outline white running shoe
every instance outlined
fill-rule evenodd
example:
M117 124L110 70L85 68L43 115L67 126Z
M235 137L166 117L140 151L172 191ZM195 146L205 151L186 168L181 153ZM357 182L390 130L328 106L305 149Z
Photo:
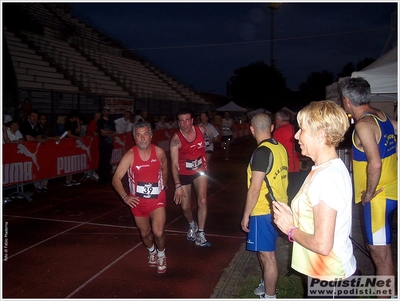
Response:
M196 240L195 244L198 246L205 247L210 247L211 245L212 244L208 242L205 236L204 230L196 233Z
M150 267L156 267L158 266L157 259L157 252L155 249L154 252L149 252L148 259L149 268Z
M196 233L198 230L198 226L196 222L195 221L194 226L191 226L189 223L189 229L187 233L187 240L191 241L195 241L196 239Z
M161 256L163 257L158 257L157 262L157 273L162 274L160 273L165 273L167 269L166 258L166 256Z
M254 294L258 296L260 296L264 294L265 294L265 289L263 277L260 281L259 286L254 290Z

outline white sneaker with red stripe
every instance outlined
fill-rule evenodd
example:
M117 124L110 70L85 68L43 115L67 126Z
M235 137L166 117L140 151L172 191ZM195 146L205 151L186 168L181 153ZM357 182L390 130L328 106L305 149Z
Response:
M158 257L157 262L157 273L165 273L167 269L166 258L166 256L160 256L162 257Z
M149 268L150 267L157 267L157 252L155 249L153 252L149 252L148 259Z

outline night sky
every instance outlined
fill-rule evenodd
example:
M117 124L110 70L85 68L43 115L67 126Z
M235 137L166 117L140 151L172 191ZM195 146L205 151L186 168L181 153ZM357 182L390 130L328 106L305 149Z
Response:
M226 84L237 69L258 61L271 62L271 11L268 7L269 3L254 2L250 3L233 2L201 3L146 3L125 2L121 3L75 3L71 5L89 19L95 27L106 32L132 50L182 82L198 90L225 95ZM296 92L300 83L305 82L310 73L326 70L336 75L346 63L351 62L355 64L367 57L376 59L380 56L391 33L391 16L397 9L397 2L316 3L288 2L281 2L279 9L274 11L274 56L275 66L285 75L287 87Z

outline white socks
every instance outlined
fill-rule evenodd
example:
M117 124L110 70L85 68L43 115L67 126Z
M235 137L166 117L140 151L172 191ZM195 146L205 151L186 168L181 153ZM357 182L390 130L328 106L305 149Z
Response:
M153 253L157 251L157 257L165 257L165 249L161 251L157 249L156 251L156 249L154 243L153 246L149 248L147 248L149 252L149 253Z
M165 257L165 249L162 251L161 251L157 249L157 256L160 257Z
M262 296L261 294L260 299L276 299L276 294L272 296L265 294L263 295Z

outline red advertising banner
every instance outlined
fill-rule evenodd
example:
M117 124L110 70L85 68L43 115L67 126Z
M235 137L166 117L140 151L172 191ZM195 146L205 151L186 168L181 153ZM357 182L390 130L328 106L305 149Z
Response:
M7 186L38 181L40 180L54 178L71 174L84 172L88 170L97 169L99 157L98 150L98 137L96 136L77 138L63 138L58 145L55 140L49 140L44 143L32 142L26 142L19 144L3 144L3 186ZM135 144L131 133L120 134L113 137L114 147L110 163L117 166L123 155ZM152 143L162 148L169 153L169 142L176 130L173 130L161 130L153 131ZM248 132L248 125L241 125L241 131L238 133L240 137L246 132Z

